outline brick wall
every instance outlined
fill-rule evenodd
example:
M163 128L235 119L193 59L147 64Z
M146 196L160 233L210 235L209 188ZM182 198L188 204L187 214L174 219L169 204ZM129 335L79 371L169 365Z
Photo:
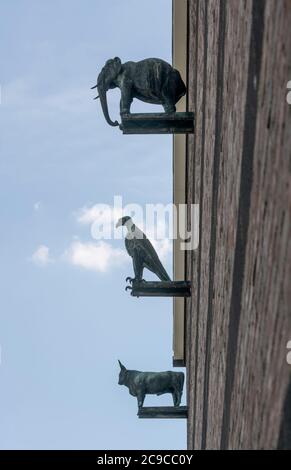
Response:
M188 376L188 449L247 449L288 447L288 387L291 371L286 361L286 344L291 338L291 233L290 229L291 209L291 107L286 103L287 83L291 78L291 0L189 0L188 11L189 23L188 108L196 114L196 133L187 139L187 202L200 204L200 245L198 250L186 255L186 277L192 280L192 296L186 304L186 360Z

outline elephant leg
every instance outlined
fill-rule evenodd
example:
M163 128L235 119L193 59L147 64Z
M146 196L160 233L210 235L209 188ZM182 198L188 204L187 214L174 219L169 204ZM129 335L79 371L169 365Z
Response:
M120 110L120 114L129 114L130 112L130 107L133 100L132 91L132 85L130 81L124 81L121 88L121 93Z
M176 112L176 109L175 104L177 100L176 99L176 82L172 74L168 77L168 78L166 82L164 84L162 92L162 104L166 113L172 113Z
M168 114L176 112L176 108L175 105L174 105L170 102L164 102L162 103L165 113L167 113Z

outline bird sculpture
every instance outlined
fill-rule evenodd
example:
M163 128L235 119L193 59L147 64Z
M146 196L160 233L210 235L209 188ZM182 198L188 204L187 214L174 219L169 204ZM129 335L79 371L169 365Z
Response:
M125 246L128 253L132 258L135 278L127 277L125 282L130 282L130 284L144 282L143 277L143 270L146 268L155 274L162 281L171 281L171 280L160 260L152 244L146 236L134 223L131 217L127 216L124 216L117 221L116 228L123 226L127 227L127 233L125 239ZM131 286L127 286L126 290L131 288Z

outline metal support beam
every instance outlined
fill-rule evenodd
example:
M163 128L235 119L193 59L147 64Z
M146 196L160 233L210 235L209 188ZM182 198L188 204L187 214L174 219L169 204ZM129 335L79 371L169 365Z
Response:
M133 282L132 285L127 287L127 290L131 290L131 295L135 297L191 297L191 287L190 282L186 281L167 281L163 282L161 281L153 282L143 281L141 282Z
M194 113L190 112L177 112L172 114L160 113L134 113L126 115L121 115L122 123L120 127L124 134L188 134L194 132Z
M188 415L188 410L187 406L181 406L177 407L171 406L166 407L143 407L139 408L138 413L138 417L141 419L187 419Z

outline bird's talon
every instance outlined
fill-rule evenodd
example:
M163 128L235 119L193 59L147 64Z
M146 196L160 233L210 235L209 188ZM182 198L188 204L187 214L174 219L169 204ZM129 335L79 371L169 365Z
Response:
M132 286L126 286L125 291L132 290Z

